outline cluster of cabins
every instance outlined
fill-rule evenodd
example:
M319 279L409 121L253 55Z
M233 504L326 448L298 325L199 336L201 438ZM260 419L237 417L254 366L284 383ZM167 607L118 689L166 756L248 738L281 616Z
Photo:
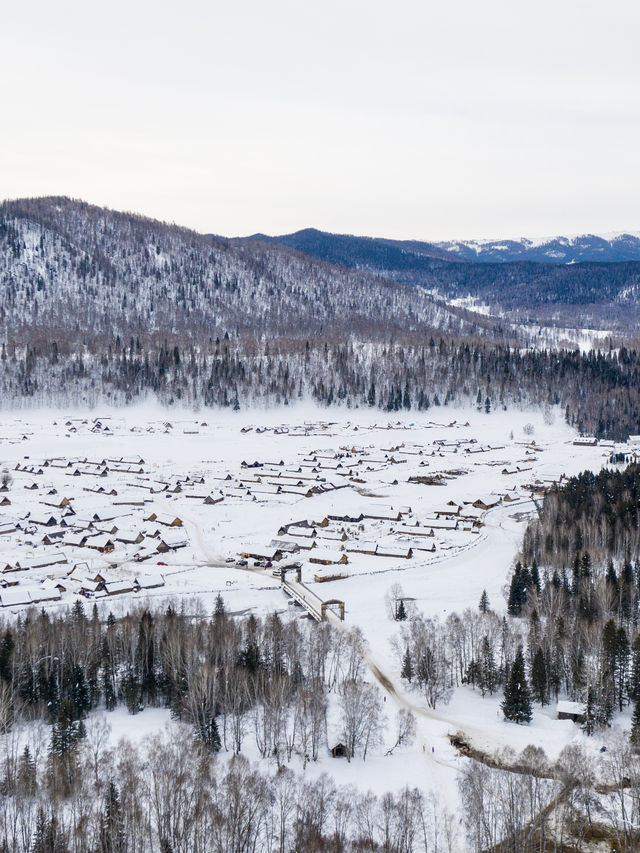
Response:
M500 504L516 502L521 499L515 488L505 488L502 494L481 494L461 503L450 500L417 517L409 506L387 506L370 502L362 509L336 514L331 513L317 521L306 519L285 524L268 544L247 547L241 552L242 560L252 560L278 574L289 565L299 566L304 562L318 582L346 577L363 565L362 557L407 560L443 549L461 546L456 533L477 534L483 525L484 513ZM360 484L368 484L371 473L382 474L393 485L401 479L420 484L423 478L405 475L417 466L431 466L434 458L451 453L483 453L501 448L482 444L473 439L438 440L429 446L406 443L374 450L353 445L341 447L337 450L316 450L304 455L294 465L265 461L243 462L240 480L244 487L263 493L281 494L289 491L302 497L349 486L355 491ZM459 469L442 477L449 479L465 474L465 470ZM372 562L367 559L367 569L371 569Z
M146 471L145 461L141 457L78 458L50 457L37 464L26 458L10 471L5 470L0 487L12 514L0 516L2 559L0 566L0 605L6 607L57 600L67 591L90 597L110 596L164 585L163 576L153 572L134 572L133 566L151 559L162 565L162 556L188 546L189 538L174 501L184 498L211 505L224 501L221 491L204 489L204 478L197 476L173 476L165 480L155 479ZM90 429L104 430L98 420ZM131 567L125 571L116 567L125 564ZM69 429L74 423L64 424Z
M112 577L110 572L92 570L88 563L78 563L71 567L66 562L64 566L57 566L58 570L48 574L40 583L18 583L17 579L3 580L3 584L0 588L0 607L13 607L31 605L40 605L61 600L63 593L78 594L92 599L136 592L161 587L165 584L164 576L159 573L139 573L135 577L123 578Z
M116 422L109 415L95 418L69 418L63 423L68 434L73 434L86 432L108 436L116 434L120 429L120 424ZM145 433L150 434L159 433L170 434L174 433L183 434L198 434L201 427L207 427L208 423L191 420L182 420L174 421L163 420L148 423L143 426L139 425L132 426L127 430L132 433Z
M615 442L611 440L598 439L593 436L586 435L576 437L573 441L573 445L577 446L592 447L596 446L601 447L609 465L619 465L640 464L640 435L630 435L626 442Z
M302 499L331 494L331 506L347 507L354 495L353 509L284 525L268 545L246 547L243 558L279 565L303 561L311 568L316 581L346 576L367 561L367 567L380 560L408 560L461 544L456 534L477 534L482 526L484 513L502 503L513 503L520 499L515 487L501 489L502 494L481 494L461 503L451 500L414 515L410 506L389 507L372 500L359 507L372 481L392 485L409 481L417 489L432 484L443 484L468 472L460 461L474 457L473 465L501 466L503 475L520 474L529 469L539 449L530 441L521 460L514 464L495 461L495 452L502 447L456 436L423 445L406 440L380 448L353 444L298 453L293 461L266 459L244 460L235 472L223 471L162 477L150 471L142 456L52 457L36 462L26 457L0 479L0 505L8 513L0 516L0 542L6 542L0 585L13 594L24 578L45 576L60 594L73 590L85 595L114 594L145 588L144 575L134 575L138 564L150 561L163 566L163 555L190 545L183 521L191 505L213 506L244 501L290 505ZM83 432L112 436L120 429L107 418L69 419L63 424L67 433ZM207 423L159 421L130 431L192 435ZM297 427L273 427L273 434L293 436L329 435L334 424L313 422ZM536 479L528 487L533 492L546 490L555 480ZM128 565L127 578L110 576L115 565ZM444 470L440 459L456 456L455 470ZM242 432L269 432L267 427L245 427ZM44 591L31 586L32 601ZM379 429L401 429L390 424Z
M318 521L306 519L284 524L265 548L247 548L242 554L243 560L251 559L279 574L288 565L298 567L303 560L313 572L314 581L320 582L348 577L353 563L363 564L362 557L399 561L434 553L436 549L436 537L455 531L477 533L482 525L483 510L470 504L463 506L451 502L437 509L432 515L415 518L410 506L387 506L372 503L361 511L337 514L330 514Z

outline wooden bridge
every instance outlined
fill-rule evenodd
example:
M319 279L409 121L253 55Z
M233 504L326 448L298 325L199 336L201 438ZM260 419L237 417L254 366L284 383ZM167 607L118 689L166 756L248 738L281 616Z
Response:
M302 583L301 576L301 569L295 568L296 576L295 580L287 578L285 569L281 573L282 587L286 594L304 608L309 615L317 621L344 621L344 602L336 599L324 600Z

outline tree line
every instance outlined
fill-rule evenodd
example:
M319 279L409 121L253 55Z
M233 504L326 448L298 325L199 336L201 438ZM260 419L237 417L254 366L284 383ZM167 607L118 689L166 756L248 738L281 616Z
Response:
M103 624L95 606L88 616L81 602L60 616L32 610L0 633L0 728L6 732L20 719L47 721L51 726L52 765L63 791L74 783L67 759L77 741L82 739L84 722L89 712L103 707L108 712L123 704L132 715L148 707L168 707L173 717L191 726L195 737L211 751L241 752L246 738L251 738L261 758L272 757L280 767L299 757L305 765L327 751L327 711L331 693L340 710L342 725L338 735L346 746L347 758L366 757L368 751L379 743L385 719L379 689L363 679L362 636L356 629L349 632L333 632L326 623L313 627L307 622L283 620L275 613L261 620L252 615L240 620L228 616L220 596L212 616L167 607L165 611L136 610L116 619L111 612Z
M605 561L611 558L617 560L629 560L640 553L640 466L633 464L622 470L604 468L597 473L585 471L565 482L556 484L546 493L538 512L538 517L528 525L523 542L523 557L529 563L534 562L570 572L577 555L587 551L591 560Z
M534 406L545 409L558 405L568 423L581 432L622 440L640 431L640 359L635 349L602 353L570 351L523 351L506 346L441 336L376 343L334 338L319 339L235 339L227 335L197 345L182 338L150 338L110 336L76 348L72 341L40 339L26 345L13 342L0 346L0 390L7 405L74 405L125 404L153 395L166 405L243 408L258 404L287 405L310 399L322 406L369 408L385 412L436 412L446 405L481 406L485 412Z
M64 792L52 784L40 732L32 726L5 739L5 748L0 758L0 853L264 853L298 851L309 853L411 853L415 851L454 853L458 848L457 822L435 797L409 787L380 795L337 784L324 773L313 778L286 767L260 769L240 754L226 760L204 747L185 724L177 723L134 744L124 738L113 747L106 716L88 719L85 736L74 745L71 760L75 767L72 785Z

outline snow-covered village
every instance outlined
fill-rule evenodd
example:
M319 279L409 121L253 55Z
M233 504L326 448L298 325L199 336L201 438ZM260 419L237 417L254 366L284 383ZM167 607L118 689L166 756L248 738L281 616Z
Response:
M413 792L412 815L388 832L424 832L431 849L460 849L477 814L479 784L484 812L492 808L495 834L506 830L499 800L516 767L533 763L534 777L518 771L517 781L536 779L535 799L518 803L519 817L546 809L549 834L565 820L566 781L558 769L569 756L605 783L608 765L629 736L630 705L613 710L606 730L586 731L584 702L573 687L549 677L529 703L527 724L505 712L505 664L519 647L535 657L531 619L516 618L509 584L516 561L522 559L524 533L546 496L586 469L618 471L634 459L640 445L578 436L553 410L494 412L441 408L438 421L427 416L382 417L371 412L294 408L245 412L165 412L149 406L98 414L27 412L3 420L0 609L4 636L23 637L19 695L2 706L5 731L16 701L33 711L70 693L87 707L81 723L101 761L118 765L124 755L153 741L162 750L195 731L232 775L238 755L248 760L268 786L327 786L326 814L356 814L366 805L375 823L386 796ZM184 687L167 690L167 613L185 626L233 620L241 657L254 650L233 687L201 657L186 664ZM53 638L25 641L41 621L64 632L69 620L92 638L74 654L73 685L60 656L70 653ZM19 724L2 736L6 753L33 755L31 724ZM587 805L595 816L617 820L616 789L604 789ZM553 569L542 562L536 567L541 612ZM121 620L146 623L149 638L122 633ZM316 684L311 695L300 694L300 682ZM475 778L470 761L493 778ZM246 686L262 669L268 681ZM151 661L144 665L143 642L151 645ZM114 642L112 665L104 656ZM410 808L398 798L392 809ZM65 721L67 739L75 723Z

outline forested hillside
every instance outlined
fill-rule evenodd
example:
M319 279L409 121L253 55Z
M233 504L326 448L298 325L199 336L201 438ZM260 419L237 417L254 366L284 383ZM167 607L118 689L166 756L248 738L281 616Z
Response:
M597 327L605 322L623 328L638 321L640 286L640 241L630 237L631 245L604 252L602 239L591 250L567 258L571 263L552 263L540 253L516 251L522 245L509 240L499 244L502 248L486 254L470 250L451 251L452 244L435 244L334 235L308 229L294 234L271 238L258 235L240 243L251 246L254 239L265 240L294 248L326 261L379 274L403 283L432 290L447 298L471 297L482 300L498 311L520 312L546 321Z
M167 404L244 407L256 403L280 404L308 398L325 405L370 406L391 412L457 403L479 405L487 411L517 405L560 405L567 420L579 430L619 438L640 431L640 366L637 351L623 348L602 353L532 350L508 335L500 322L440 303L424 291L361 272L337 267L276 245L239 245L206 237L176 227L59 198L6 203L0 207L0 388L4 404L97 405L103 402L127 403L151 393Z
M622 711L630 702L635 704L631 738L636 746L640 741L640 642L638 610L640 588L639 523L640 466L633 465L624 470L603 470L596 474L587 471L546 493L537 519L530 522L523 540L522 562L517 562L509 583L508 613L528 620L528 648L532 685L541 702L562 692L586 704L584 727L588 734L611 723L615 710Z
M60 198L47 198L5 203L0 208L0 326L5 337L27 342L56 337L85 342L115 332L122 336L175 335L201 341L225 335L243 336L332 335L349 332L376 338L394 333L440 329L470 333L493 327L491 321L437 303L432 296L366 273L340 269L280 246L236 245L163 223Z
M588 470L560 485L556 485L546 494L537 520L529 525L524 543L524 555L527 560L534 560L560 569L568 568L583 551L588 551L591 558L603 563L610 559L623 559L640 552L640 465L631 465L623 471L604 469L595 474Z

